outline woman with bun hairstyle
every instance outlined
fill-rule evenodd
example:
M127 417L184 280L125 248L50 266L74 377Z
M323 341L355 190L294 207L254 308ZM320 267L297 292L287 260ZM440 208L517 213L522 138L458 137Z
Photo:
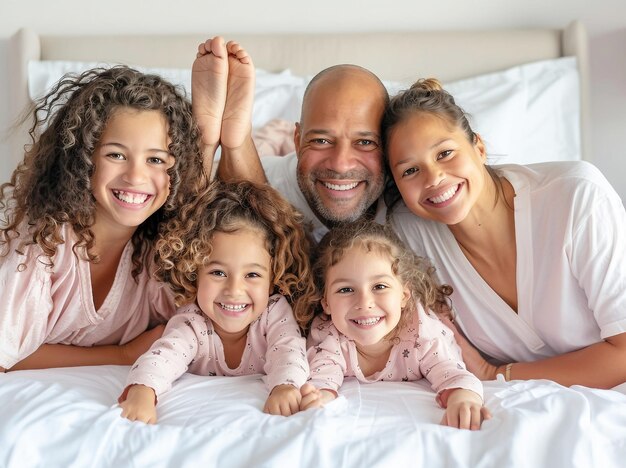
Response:
M599 388L611 388L626 381L626 252L626 214L621 199L600 172L588 162L548 162L525 166L510 164L491 167L487 165L487 150L481 137L473 131L464 112L435 79L420 80L391 100L383 120L383 133L387 165L393 178L386 193L391 222L402 239L418 254L432 259L441 282L453 286L452 304L456 312L454 323L468 369L483 380L495 379L499 373L507 380L530 379L550 379L567 386L576 384Z

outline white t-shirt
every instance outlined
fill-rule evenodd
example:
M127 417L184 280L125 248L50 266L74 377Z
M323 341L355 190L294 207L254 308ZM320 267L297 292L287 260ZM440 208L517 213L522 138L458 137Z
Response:
M511 309L481 277L466 258L446 224L416 218L403 203L393 210L392 222L396 231L416 253L433 259L440 280L454 287L452 299L462 330L481 351L503 362L536 360L577 350L626 331L626 213L620 198L600 172L588 162L556 162L523 166L513 165L495 166L496 170L512 184L516 194L514 200L517 260L518 313Z
M269 184L283 195L304 217L307 222L311 223L311 232L315 241L319 242L329 229L315 214L311 209L298 184L297 179L297 165L298 161L296 153L294 152L284 156L264 156L260 158L263 167ZM378 202L376 213L375 220L381 224L385 222L386 208L381 196Z

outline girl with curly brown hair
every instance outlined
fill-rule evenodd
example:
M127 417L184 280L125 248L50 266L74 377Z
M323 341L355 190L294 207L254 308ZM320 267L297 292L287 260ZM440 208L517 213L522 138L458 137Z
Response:
M187 371L201 375L233 376L262 373L270 393L263 410L271 414L290 415L298 411L301 398L300 388L310 376L302 333L312 318L312 303L306 298L313 298L315 289L309 264L309 243L302 227L302 216L271 187L247 182L229 184L218 183L199 195L196 204L182 209L178 218L169 221L157 244L159 277L171 285L181 308L169 321L163 335L133 366L127 380L127 386L120 399L124 417L149 423L156 423L156 398L169 389L172 383Z
M9 369L104 364L131 364L161 333L161 329L145 332L148 327L167 320L175 309L171 291L151 276L152 248L159 226L173 217L176 211L198 190L207 185L199 139L190 104L179 89L155 75L147 75L126 67L89 70L77 76L66 76L44 97L35 104L31 134L32 143L10 181L0 187L0 209L5 213L0 235L0 282L4 296L0 306L0 368Z
M345 376L353 376L365 383L385 380L398 381L413 381L426 378L437 393L437 402L446 410L441 424L468 429L479 429L483 418L490 415L483 407L481 382L465 368L451 331L438 320L432 311L444 314L449 312L447 297L451 292L450 286L441 286L434 280L434 268L425 260L415 256L388 227L372 221L364 221L333 229L320 242L314 273L321 306L311 328L308 350L312 380L302 388L301 410L318 407L336 398Z

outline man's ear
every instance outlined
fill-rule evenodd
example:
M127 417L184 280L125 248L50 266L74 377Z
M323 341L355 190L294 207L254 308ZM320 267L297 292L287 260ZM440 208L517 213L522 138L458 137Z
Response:
M294 143L296 154L297 155L299 155L301 143L301 126L299 122L295 122L294 137Z

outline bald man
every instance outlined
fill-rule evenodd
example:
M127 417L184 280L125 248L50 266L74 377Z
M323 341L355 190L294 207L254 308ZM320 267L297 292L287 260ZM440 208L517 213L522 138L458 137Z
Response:
M218 176L224 179L243 178L261 182L264 174L268 182L285 196L311 223L313 236L317 241L334 225L368 216L384 219L384 209L379 201L384 185L384 170L380 124L384 110L389 98L385 87L375 75L364 68L353 65L338 65L326 69L316 75L308 85L304 94L300 122L296 123L294 137L296 152L283 157L266 157L259 159L255 151L247 151L235 159L221 158Z

